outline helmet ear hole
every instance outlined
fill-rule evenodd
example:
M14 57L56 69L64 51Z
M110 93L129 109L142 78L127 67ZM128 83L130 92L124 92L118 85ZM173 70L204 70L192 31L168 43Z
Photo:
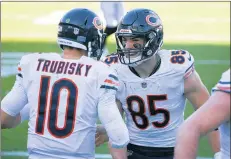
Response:
M147 56L153 55L151 54L153 53L152 50L148 50L146 53Z
M155 38L156 37L156 33L155 32L151 32L150 34L149 32L148 38L151 39Z

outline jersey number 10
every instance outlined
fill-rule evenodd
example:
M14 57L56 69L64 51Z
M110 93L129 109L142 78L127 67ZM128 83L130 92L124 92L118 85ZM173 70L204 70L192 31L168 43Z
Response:
M77 105L78 89L75 83L69 79L65 78L60 79L54 83L51 89L50 93L52 94L48 95L50 87L50 76L41 76L40 87L40 89L38 99L38 108L37 115L35 133L43 135L44 133L45 121L47 120L47 128L50 134L55 137L58 138L64 138L68 137L72 133L74 129L76 112ZM63 89L65 89L68 91L66 108L64 125L62 128L58 127L57 123L58 117L58 111L60 96L60 94ZM47 108L48 106L49 104L49 108ZM47 119L46 118L47 115Z

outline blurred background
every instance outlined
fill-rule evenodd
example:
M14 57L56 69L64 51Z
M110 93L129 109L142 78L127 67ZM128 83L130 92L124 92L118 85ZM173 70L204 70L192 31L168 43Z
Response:
M222 72L226 70L230 67L230 2L123 2L124 6L125 12L135 8L148 8L154 10L159 15L162 20L164 28L164 49L183 49L187 50L194 56L196 69L200 75L203 81L209 90L214 86L220 77ZM1 2L1 76L2 84L1 93L3 97L10 90L14 83L16 66L23 54L38 52L55 52L62 53L56 42L57 32L57 25L60 19L65 12L75 7L88 8L94 11L104 19L100 6L100 2ZM1 151L2 158L18 159L25 158L26 154L27 132L27 121L14 129L1 131ZM212 157L212 153L206 137L203 137L199 146L198 156L207 157ZM108 152L106 144L96 149L96 158L109 158ZM107 47L110 53L116 50L114 34L107 39ZM188 103L184 114L186 119L193 111L192 106Z

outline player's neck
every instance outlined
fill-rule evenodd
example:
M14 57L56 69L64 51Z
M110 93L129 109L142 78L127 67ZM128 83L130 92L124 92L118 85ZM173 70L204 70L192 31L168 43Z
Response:
M83 51L73 50L64 50L63 58L66 59L74 59L78 60L79 59L83 56L85 56L85 53Z
M146 78L150 76L157 65L160 59L159 60L159 56L158 58L156 54L155 56L153 56L149 59L139 65L135 67L134 68L137 73L138 73L141 78Z

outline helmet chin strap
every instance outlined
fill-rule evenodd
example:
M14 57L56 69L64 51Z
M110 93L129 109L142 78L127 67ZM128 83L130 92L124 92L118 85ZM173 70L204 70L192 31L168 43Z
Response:
M140 61L129 64L128 65L128 66L133 67L135 67L143 63L151 58L155 55L156 55L156 53L161 49L159 48L158 48L155 53L151 56L142 60L140 60ZM147 56L148 55L152 54L152 50L148 50L147 52Z
M128 66L133 67L135 67L150 59L152 56L149 57L143 60L140 60L140 61L129 64L128 65Z

